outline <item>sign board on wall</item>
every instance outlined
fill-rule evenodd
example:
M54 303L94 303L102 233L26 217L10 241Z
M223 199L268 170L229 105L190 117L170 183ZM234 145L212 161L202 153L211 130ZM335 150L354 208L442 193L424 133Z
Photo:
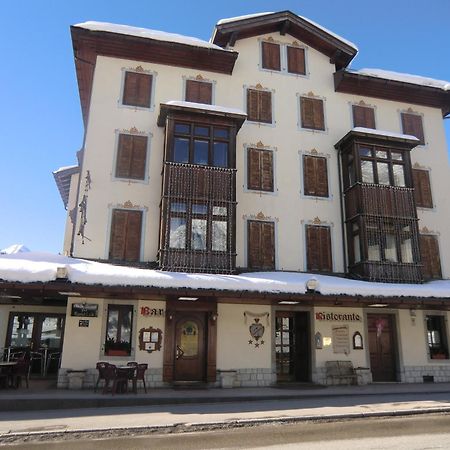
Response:
M338 326L332 326L332 335L333 353L340 354L349 354L350 350L349 329L348 325L342 325Z
M98 313L98 304L88 303L73 303L72 305L71 316L80 317L97 317Z
M346 322L361 321L362 319L360 315L355 313L346 313L324 312L316 312L315 316L316 320L321 321L337 321Z

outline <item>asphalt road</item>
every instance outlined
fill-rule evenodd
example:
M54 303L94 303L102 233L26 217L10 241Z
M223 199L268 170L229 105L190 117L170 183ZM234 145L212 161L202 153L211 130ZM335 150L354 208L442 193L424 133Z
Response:
M147 435L116 437L108 437L106 432L102 438L43 442L24 443L4 446L0 448L23 449L38 449L91 450L156 449L160 450L241 449L274 449L327 450L332 449L359 450L392 449L399 450L450 449L450 414L428 414L422 416L358 419L328 422L308 422L289 424L271 424L233 429L187 433L173 433L165 435Z

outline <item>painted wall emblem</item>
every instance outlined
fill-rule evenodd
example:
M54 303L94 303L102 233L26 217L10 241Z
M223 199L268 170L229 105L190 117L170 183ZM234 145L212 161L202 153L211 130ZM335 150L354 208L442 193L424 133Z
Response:
M249 344L253 346L253 340L257 341L254 344L256 349L260 344L262 345L264 344L264 340L259 341L263 336L264 335L265 327L260 323L260 319L258 318L254 318L254 323L249 326L250 335L253 339L251 340L249 340Z

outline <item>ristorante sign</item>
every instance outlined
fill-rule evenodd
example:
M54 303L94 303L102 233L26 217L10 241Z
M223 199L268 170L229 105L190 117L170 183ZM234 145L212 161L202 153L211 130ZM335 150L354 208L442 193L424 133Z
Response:
M339 321L343 322L347 321L350 322L357 321L361 321L362 319L360 315L355 313L343 313L323 312L316 312L315 316L316 320L323 321Z

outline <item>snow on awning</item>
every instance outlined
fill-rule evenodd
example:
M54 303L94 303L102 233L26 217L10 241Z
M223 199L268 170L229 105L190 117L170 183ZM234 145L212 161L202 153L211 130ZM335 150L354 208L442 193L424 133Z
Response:
M160 114L157 121L158 126L164 126L167 115L170 111L176 111L224 117L231 119L237 123L239 128L247 118L247 114L241 109L227 107L215 105L198 103L185 101L178 101L174 100L160 104Z
M30 283L35 282L46 283L57 279L57 269L63 267L67 275L67 281L83 285L99 285L111 287L120 287L124 286L169 289L190 289L216 291L252 292L262 294L303 294L307 292L306 283L312 279L316 282L315 292L324 295L339 295L375 297L450 298L450 280L439 280L419 285L415 284L400 284L368 282L337 277L305 273L289 272L257 272L234 275L184 273L126 267L90 261L46 253L30 252L26 253L0 256L0 279L6 282Z

